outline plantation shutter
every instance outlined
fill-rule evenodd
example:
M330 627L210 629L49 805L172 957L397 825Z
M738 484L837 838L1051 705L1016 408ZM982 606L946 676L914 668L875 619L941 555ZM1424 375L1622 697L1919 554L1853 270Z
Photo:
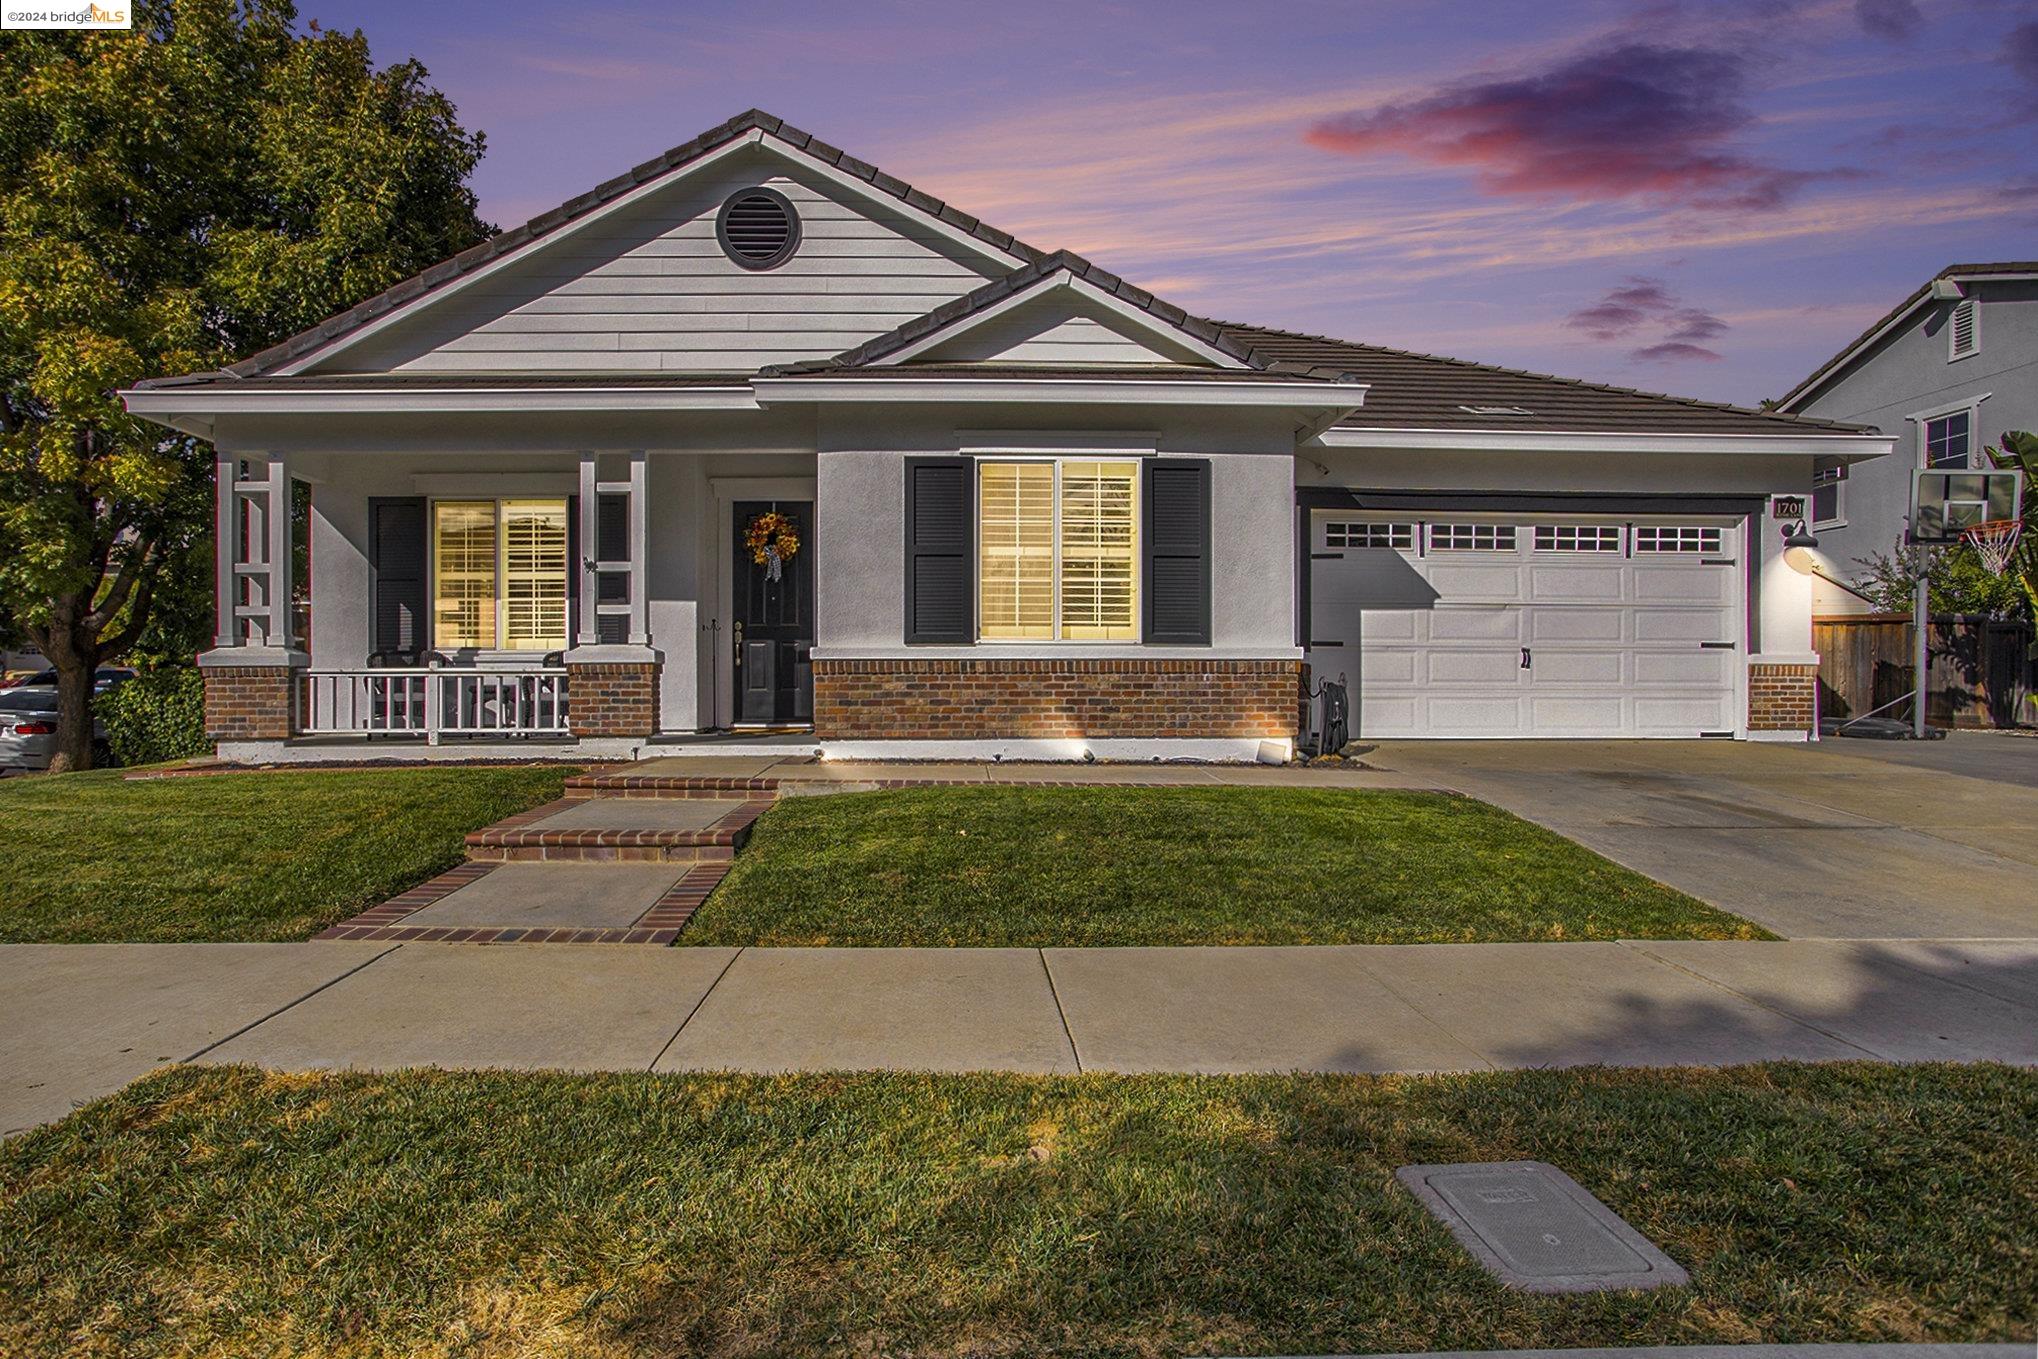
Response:
M427 511L424 497L378 498L371 501L371 562L374 572L371 612L372 651L393 660L415 663L428 641L424 624L427 602Z
M977 504L979 637L1000 640L1051 639L1055 636L1056 546L1055 465L1043 462L983 462L978 467Z
M1142 540L1144 544L1144 639L1147 643L1208 645L1211 640L1211 586L1210 463L1207 459L1153 458L1145 460Z
M905 462L905 641L909 643L968 643L974 640L973 614L975 535L972 459L962 458L908 458Z

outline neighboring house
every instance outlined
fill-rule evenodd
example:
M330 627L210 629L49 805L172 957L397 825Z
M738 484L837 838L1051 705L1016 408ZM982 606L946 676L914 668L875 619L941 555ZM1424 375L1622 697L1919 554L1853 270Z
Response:
M1769 496L1807 492L1814 462L1877 457L1890 441L1844 427L1195 317L1069 254L1041 252L762 113L752 112L229 370L145 382L123 395L136 414L211 440L219 450L220 635L205 658L209 725L229 757L343 759L392 736L469 754L531 749L502 737L555 739L581 758L691 748L680 738L709 728L799 729L829 755L1249 758L1297 737L1303 685L1348 678L1360 736L1806 736L1814 721L1809 578L1787 564ZM310 485L310 652L297 644L286 492Z
M1864 557L1890 553L1907 532L1913 473L1920 467L1986 468L1983 448L1999 446L2002 432L2038 429L2038 262L1949 265L1783 397L1776 408L1785 413L1868 425L1895 439L1895 456L1862 465L1823 459L1816 470L1812 507L1821 570L1836 581L1854 583ZM1820 614L1871 612L1874 606L1840 585L1821 579L1814 596Z

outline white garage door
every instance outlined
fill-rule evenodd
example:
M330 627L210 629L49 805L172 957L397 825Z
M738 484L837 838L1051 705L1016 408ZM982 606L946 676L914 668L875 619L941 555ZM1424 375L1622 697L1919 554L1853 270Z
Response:
M1317 677L1347 677L1357 737L1685 737L1733 734L1740 725L1744 589L1738 525L1724 520L1378 515L1318 511L1312 515L1311 634L1307 656Z

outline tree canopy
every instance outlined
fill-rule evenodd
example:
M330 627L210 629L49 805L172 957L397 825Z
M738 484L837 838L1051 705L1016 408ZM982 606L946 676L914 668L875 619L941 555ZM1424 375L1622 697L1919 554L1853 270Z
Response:
M72 765L89 760L89 672L137 644L168 593L187 596L164 616L203 617L188 597L209 590L210 454L206 447L126 416L116 390L144 377L212 368L286 338L487 235L466 181L484 149L414 59L376 69L363 34L299 30L293 5L277 0L143 0L132 32L18 31L0 46L0 610L67 675L59 736Z

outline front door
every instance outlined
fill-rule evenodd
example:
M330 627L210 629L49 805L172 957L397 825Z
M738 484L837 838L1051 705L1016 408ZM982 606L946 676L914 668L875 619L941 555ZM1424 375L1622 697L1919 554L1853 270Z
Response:
M811 648L814 640L812 501L736 501L734 505L733 630L737 722L754 724L806 724L812 720ZM781 515L798 546L789 555L778 551L774 578L773 550L783 540L765 516Z

